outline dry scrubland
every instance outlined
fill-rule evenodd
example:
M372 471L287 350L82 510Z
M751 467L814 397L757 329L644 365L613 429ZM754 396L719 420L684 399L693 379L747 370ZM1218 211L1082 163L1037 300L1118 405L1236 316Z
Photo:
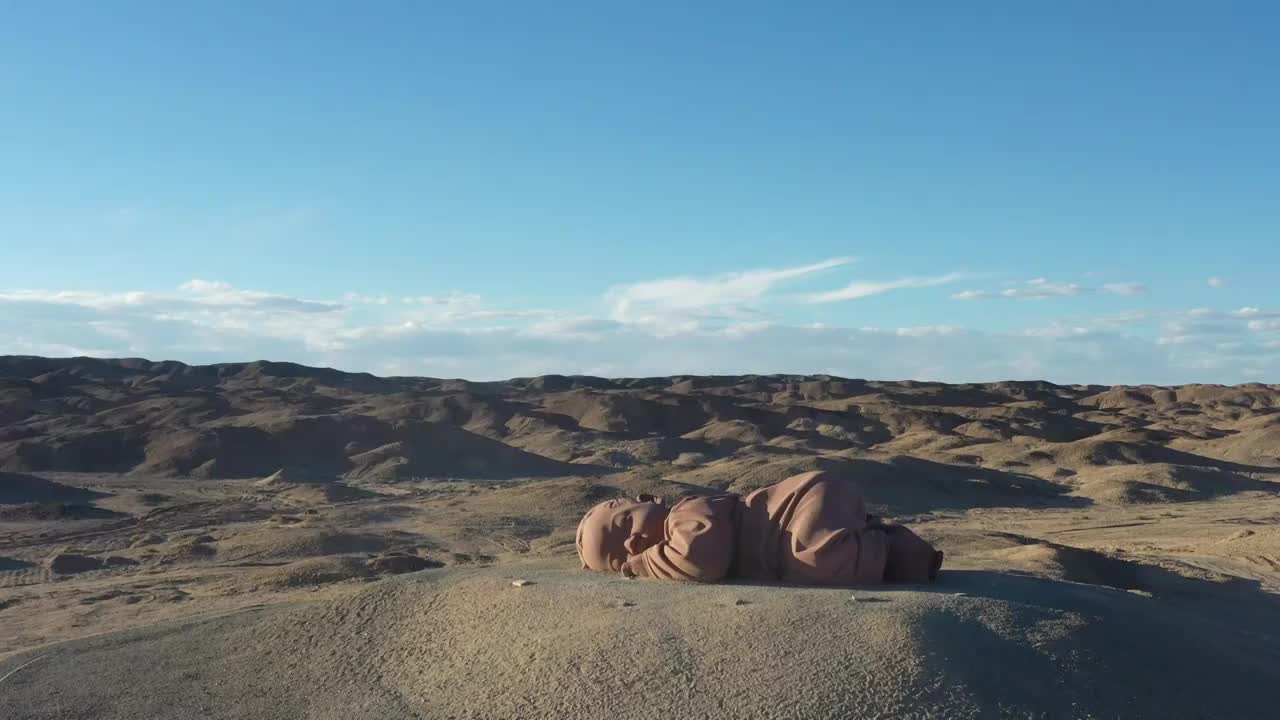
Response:
M1103 387L1024 382L966 385L776 376L617 379L548 376L493 383L374 376L266 362L202 367L144 361L0 357L0 718L257 717L706 717L1275 717L1280 706L1280 386ZM802 470L848 470L879 512L909 522L948 553L937 585L837 590L736 585L698 586L631 581L576 571L572 529L587 506L616 494L746 492Z

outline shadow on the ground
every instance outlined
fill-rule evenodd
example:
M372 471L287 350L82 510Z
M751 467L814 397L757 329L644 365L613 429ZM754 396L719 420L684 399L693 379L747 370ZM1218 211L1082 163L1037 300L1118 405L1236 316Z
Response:
M1133 567L1129 588L1048 578L1018 571L967 570L943 570L935 583L920 585L885 585L884 590L899 589L933 593L955 594L1046 606L1064 610L1081 610L1103 596L1107 602L1133 602L1139 605L1157 600L1186 600L1199 599L1221 604L1226 603L1263 612L1280 611L1280 596L1266 591L1259 581L1242 578L1219 582L1186 577L1160 567L1130 563Z
M1005 617L961 615L963 623L944 608L921 616L918 633L928 649L927 670L949 685L963 687L980 708L1001 708L1004 716L1034 717L1049 697L1062 697L1078 708L1081 717L1102 715L1121 717L1253 717L1269 703L1258 688L1274 687L1280 676L1280 634L1271 629L1280 606L1277 596L1262 591L1258 582L1241 579L1224 584L1188 578L1164 571L1166 587L1149 595L1010 572L946 570L933 585L885 587L890 592L896 589L994 599L1008 603ZM1002 623L1011 617L1018 626L1034 629L1023 637L1010 636ZM973 660L985 657L1006 659L999 673ZM1058 627L1071 629L1059 635Z
M34 564L24 560L6 557L0 557L0 572L25 570L36 566Z

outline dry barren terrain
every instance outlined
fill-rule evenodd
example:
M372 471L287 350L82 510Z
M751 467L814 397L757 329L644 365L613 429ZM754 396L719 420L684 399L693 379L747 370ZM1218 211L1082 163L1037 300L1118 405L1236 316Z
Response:
M1280 386L1103 387L1026 382L962 385L789 376L604 378L548 376L499 382L379 377L269 362L198 367L145 361L0 357L0 716L8 718L257 717L798 717L1274 717L1280 701ZM745 492L811 468L841 471L859 483L876 511L910 524L948 553L938 584L841 590L632 581L579 572L573 559L573 528L586 507L617 494Z

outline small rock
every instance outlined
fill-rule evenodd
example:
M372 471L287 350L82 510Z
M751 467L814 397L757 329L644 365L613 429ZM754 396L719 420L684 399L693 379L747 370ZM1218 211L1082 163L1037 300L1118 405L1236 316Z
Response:
M91 571L101 568L102 563L98 558L70 553L59 553L51 557L47 562L48 569L56 573L68 574Z
M956 592L951 594L954 597L968 597L967 593L963 592Z
M528 580L522 579L514 580L511 584L516 587L524 587L533 584L533 582Z
M734 604L736 606L741 606L750 604L749 601L739 598L740 599L735 599Z

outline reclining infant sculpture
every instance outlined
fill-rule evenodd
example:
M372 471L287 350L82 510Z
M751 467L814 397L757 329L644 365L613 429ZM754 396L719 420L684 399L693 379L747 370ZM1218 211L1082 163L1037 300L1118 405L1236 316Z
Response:
M577 549L584 568L621 573L626 576L711 582L727 579L832 586L847 586L888 582L922 582L935 580L944 556L909 529L867 515L862 496L849 480L824 472L808 472L745 495L726 494L685 498L669 508L662 500L649 495L601 502L584 516L577 529Z

